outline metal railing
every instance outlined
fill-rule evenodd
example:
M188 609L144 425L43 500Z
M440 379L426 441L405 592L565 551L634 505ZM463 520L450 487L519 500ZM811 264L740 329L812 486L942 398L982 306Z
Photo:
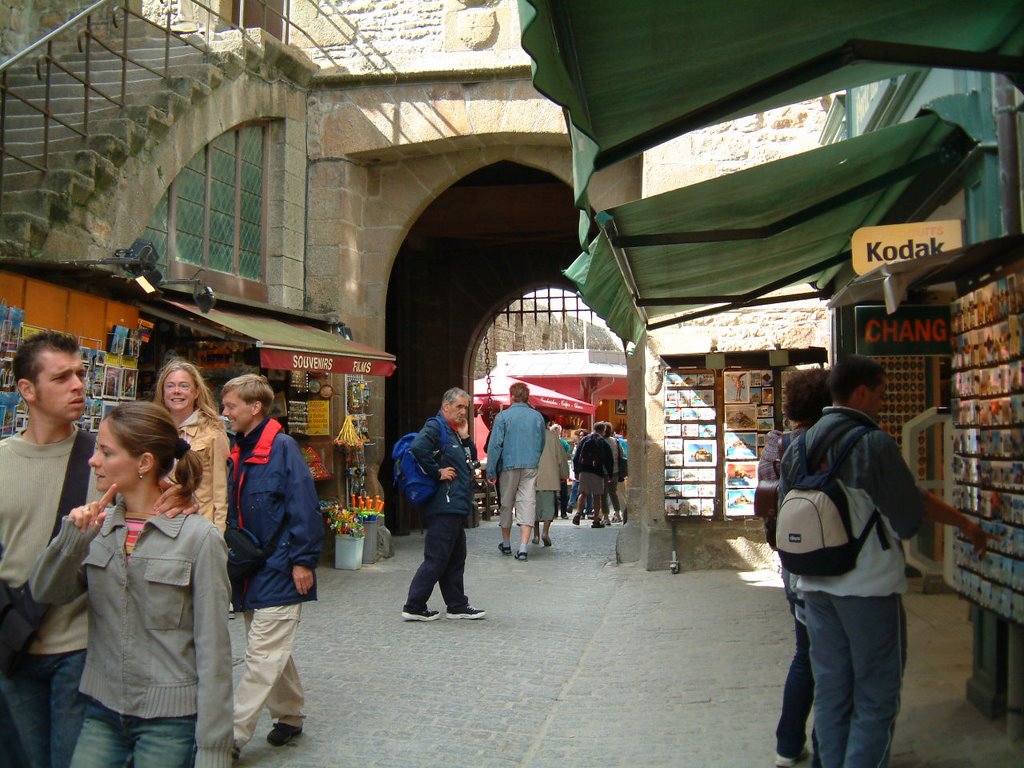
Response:
M128 0L98 0L29 46L0 63L0 212L4 212L5 175L12 172L9 165L43 175L50 171L53 142L51 133L60 129L86 143L91 135L90 116L95 101L123 110L127 105L131 75L146 71L167 82L173 75L171 49L187 45L207 57L216 38L226 32L240 32L243 38L260 28L290 46L294 32L302 36L304 46L315 49L334 67L339 65L332 55L291 18L291 0L283 0L280 10L264 0L239 0L237 20L227 19L199 0L192 0L192 6L200 11L194 34L180 33L176 28L179 24L168 1L158 21L134 11ZM35 117L42 123L39 138L24 151L9 140L8 119L17 111ZM59 76L81 89L80 106L58 112L54 107L54 77ZM114 88L97 83L95 68L101 57L105 62L120 61L120 83ZM34 61L35 82L17 83L15 74ZM163 66L142 60L141 51L151 53L163 45ZM76 51L83 57L75 67L66 63L63 51ZM331 17L323 14L323 19L339 33L345 34ZM245 28L247 18L259 26ZM320 3L311 2L320 17Z

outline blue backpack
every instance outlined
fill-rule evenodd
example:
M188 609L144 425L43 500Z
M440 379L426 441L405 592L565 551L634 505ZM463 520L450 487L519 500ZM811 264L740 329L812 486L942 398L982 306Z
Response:
M414 455L409 449L412 442L418 436L419 432L411 432L401 437L394 445L391 456L394 462L393 473L394 484L414 506L421 506L428 502L436 492L440 482L425 472L420 466ZM433 418L440 426L440 447L435 453L440 453L447 440L447 430L444 421L435 416Z

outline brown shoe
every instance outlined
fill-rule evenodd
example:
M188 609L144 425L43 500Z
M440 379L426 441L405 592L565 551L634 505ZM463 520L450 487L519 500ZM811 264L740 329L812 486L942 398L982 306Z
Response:
M552 544L549 536L547 535L543 535L542 539L545 547L550 547Z

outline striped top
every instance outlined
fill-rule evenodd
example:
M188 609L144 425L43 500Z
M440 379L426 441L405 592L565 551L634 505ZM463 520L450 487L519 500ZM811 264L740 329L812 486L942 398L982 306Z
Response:
M132 554L144 525L149 518L149 515L143 514L139 515L129 514L126 513L125 520L127 530L126 534L125 547L126 555L130 557Z

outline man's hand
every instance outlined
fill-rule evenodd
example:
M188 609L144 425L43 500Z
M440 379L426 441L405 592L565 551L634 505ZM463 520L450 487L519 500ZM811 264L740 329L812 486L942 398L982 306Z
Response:
M293 582L300 595L307 595L312 588L314 583L313 569L301 565L293 565L292 570Z
M456 476L456 470L452 467L444 467L440 469L440 481L449 481L454 480Z
M988 545L989 541L998 541L999 537L993 534L986 532L980 525L969 520L966 520L964 525L960 527L961 532L971 543L976 554L980 556L984 556L988 549Z
M166 480L161 480L159 485L163 492L154 505L153 511L154 515L163 515L171 519L180 514L188 516L199 511L199 504L193 495L184 493L179 485L170 482Z

